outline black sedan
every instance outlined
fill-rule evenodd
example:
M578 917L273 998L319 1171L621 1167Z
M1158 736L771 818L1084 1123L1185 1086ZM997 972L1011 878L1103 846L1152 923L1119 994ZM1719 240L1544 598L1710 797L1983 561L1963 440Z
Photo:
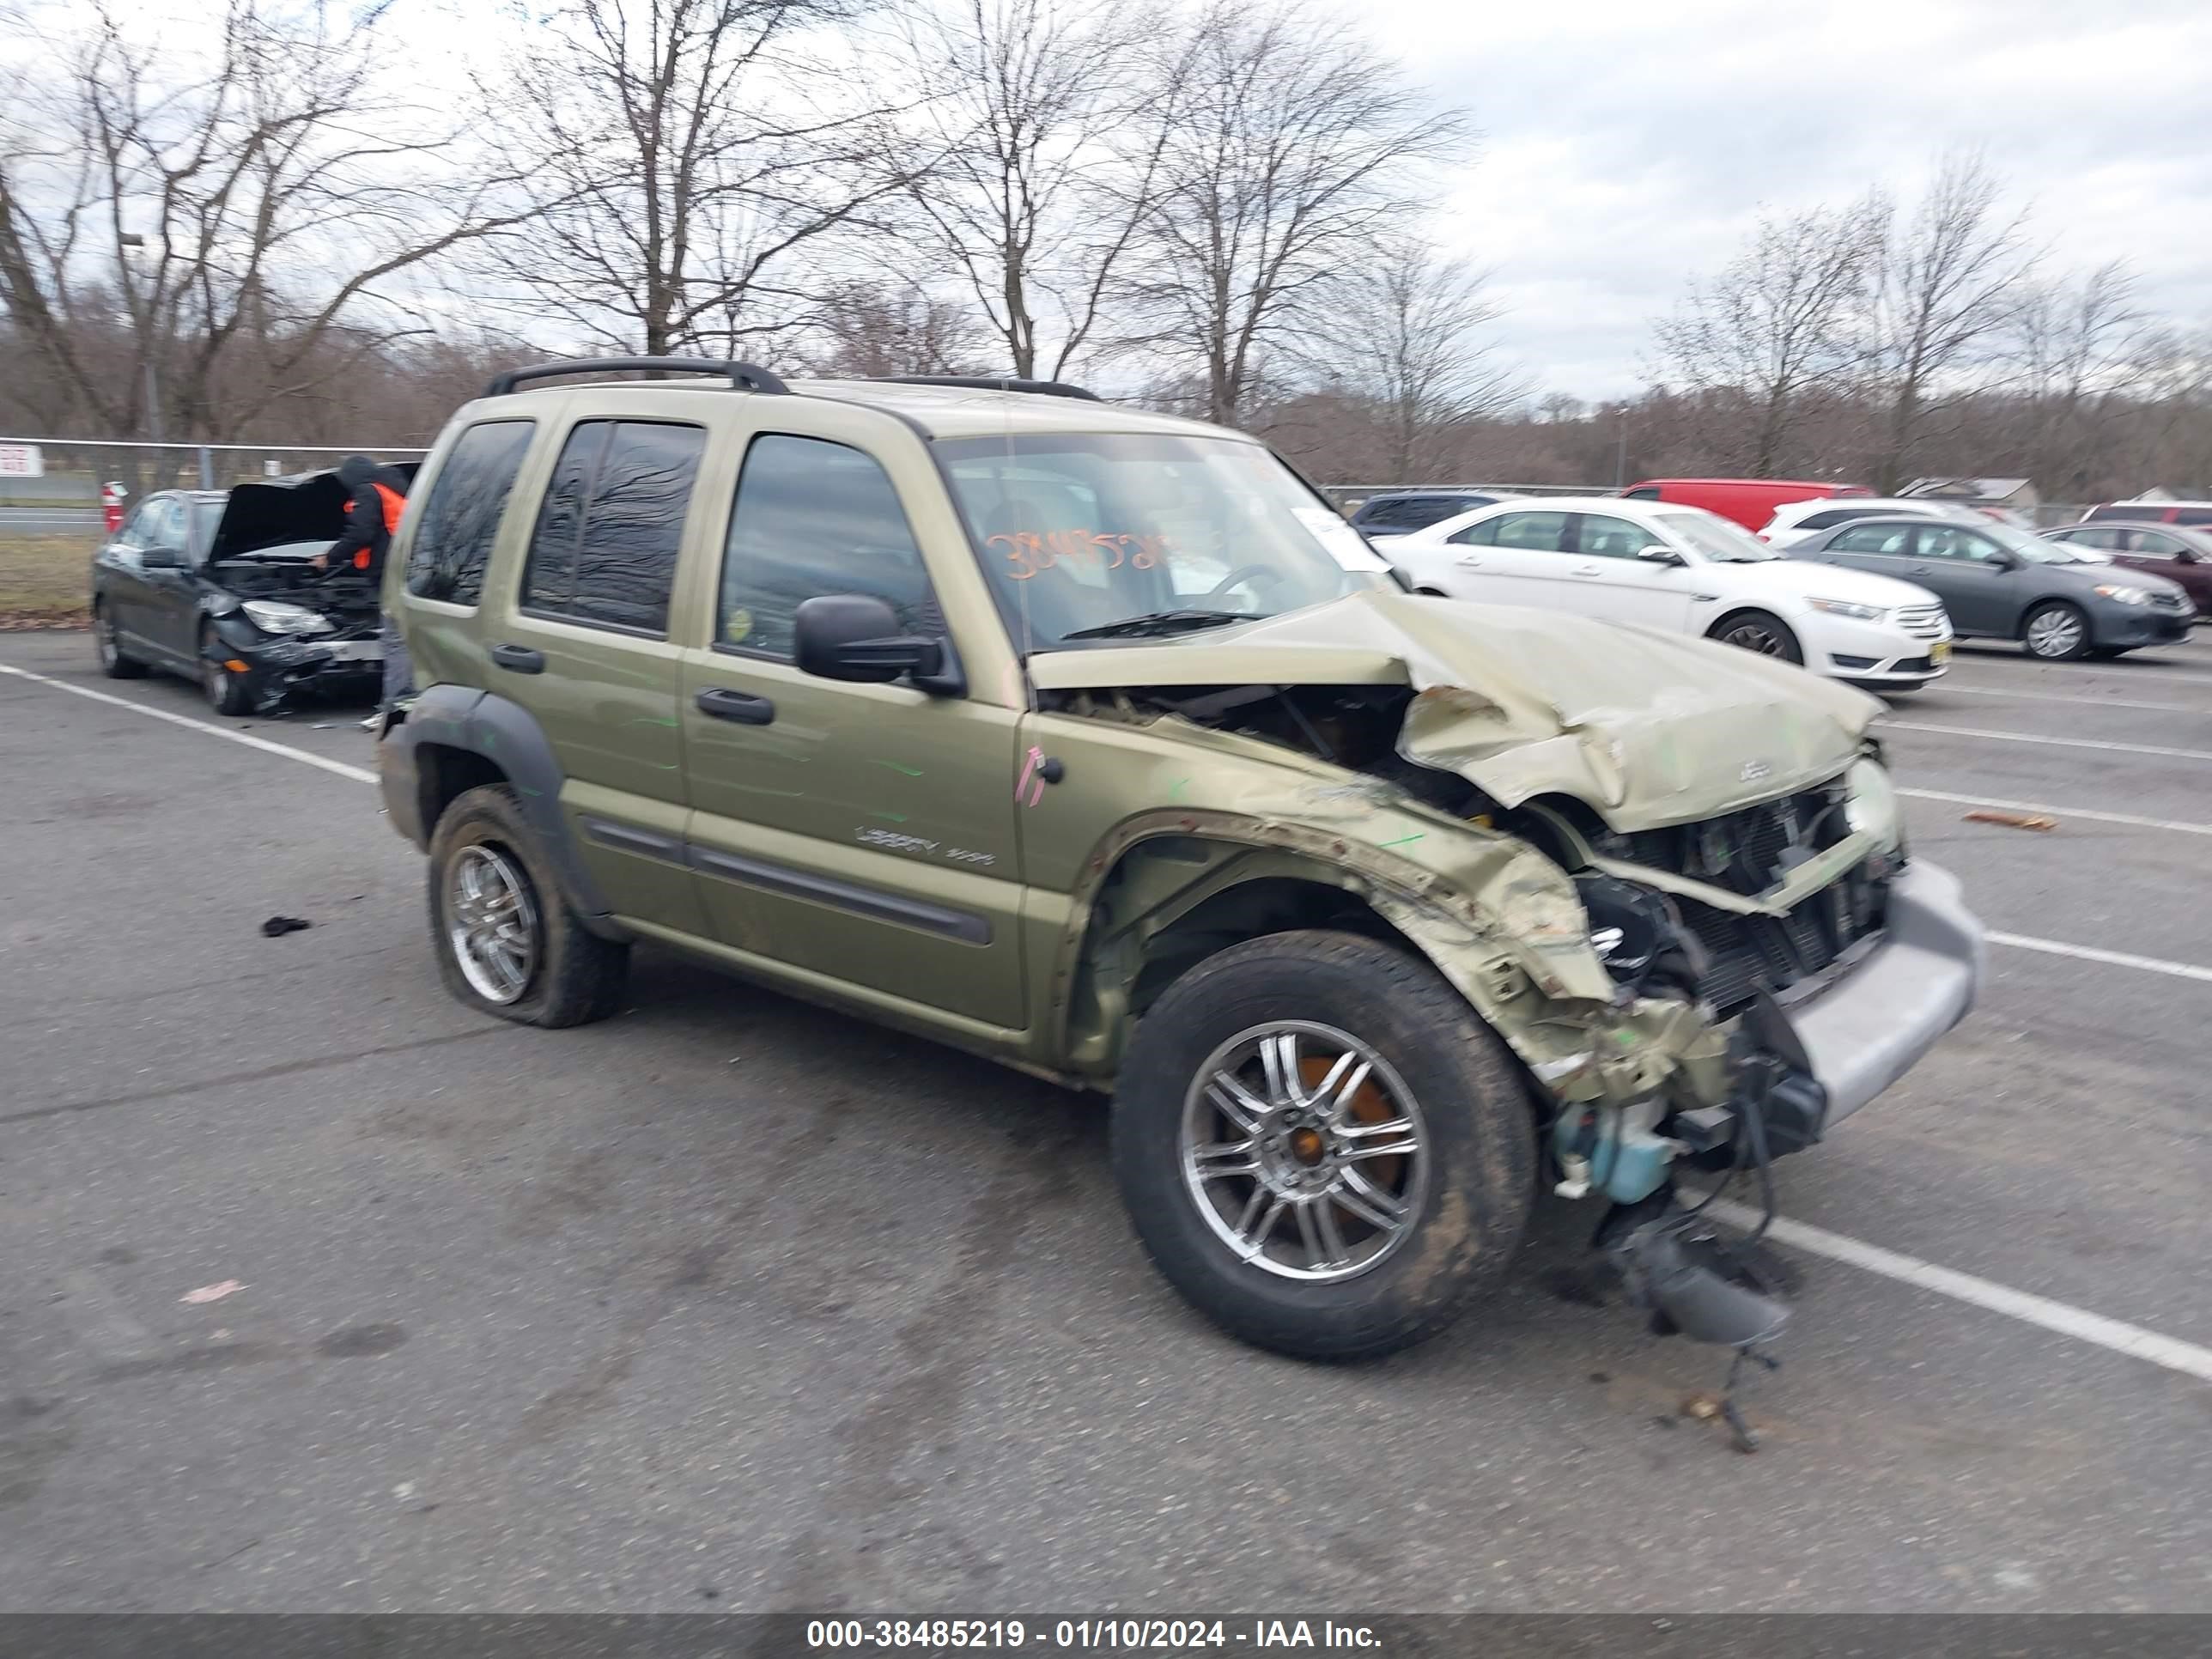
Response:
M1940 520L1894 516L1857 520L1789 546L1786 556L1896 577L1931 591L1942 599L1957 636L2018 640L2031 655L2047 660L2116 657L2140 647L2174 642L2188 637L2195 608L2183 587L2157 574L2082 557L2081 551L1998 523L1976 526Z
M112 678L134 678L158 667L193 678L215 710L228 716L264 712L309 688L353 696L373 694L381 671L378 598L367 578L345 570L325 576L307 562L327 550L344 526L345 492L334 472L324 471L215 491L172 490L149 494L92 560L93 627L102 669Z

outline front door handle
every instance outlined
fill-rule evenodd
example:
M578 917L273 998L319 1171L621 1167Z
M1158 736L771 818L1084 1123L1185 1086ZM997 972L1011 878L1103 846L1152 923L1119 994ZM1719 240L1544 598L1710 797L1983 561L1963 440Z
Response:
M1458 556L1455 562L1457 565L1462 568L1480 568L1482 561L1478 555L1464 554Z
M494 665L516 672L535 674L543 672L546 665L545 654L536 649L507 643L499 643L492 647L489 654Z
M701 711L711 717L750 725L768 725L775 720L775 706L771 699L718 687L710 687L698 691L694 701Z
M1595 564L1586 564L1574 568L1572 574L1578 577L1598 577L1603 574L1601 566Z

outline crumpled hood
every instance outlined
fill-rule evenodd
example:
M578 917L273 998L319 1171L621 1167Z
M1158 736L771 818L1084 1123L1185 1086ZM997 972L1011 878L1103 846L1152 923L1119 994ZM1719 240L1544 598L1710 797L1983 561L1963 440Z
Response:
M1402 684L1415 690L1397 744L1408 760L1462 775L1507 807L1547 793L1582 799L1622 832L1700 820L1827 781L1850 765L1881 705L1875 698L1785 664L1705 641L1547 611L1419 597L1376 589L1273 619L1130 646L1037 653L1028 664L1033 684L1044 691L1251 684Z

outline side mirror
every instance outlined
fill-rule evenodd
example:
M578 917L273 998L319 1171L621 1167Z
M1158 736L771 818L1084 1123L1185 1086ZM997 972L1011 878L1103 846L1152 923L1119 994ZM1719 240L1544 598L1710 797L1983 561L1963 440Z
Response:
M2024 562L2021 557L2008 550L2000 550L1989 562L1996 568L2004 571L2014 571L2022 568Z
M139 563L143 569L180 569L185 567L185 559L178 549L162 546L143 548L139 553Z
M886 601L873 596L847 593L816 596L801 603L794 614L794 659L801 671L826 678L859 683L887 683L911 674L917 682L942 675L946 656L942 641L901 634L896 613Z
M1638 550L1636 556L1639 561L1661 566L1675 567L1684 566L1685 562L1680 554L1674 550L1658 544L1648 544Z

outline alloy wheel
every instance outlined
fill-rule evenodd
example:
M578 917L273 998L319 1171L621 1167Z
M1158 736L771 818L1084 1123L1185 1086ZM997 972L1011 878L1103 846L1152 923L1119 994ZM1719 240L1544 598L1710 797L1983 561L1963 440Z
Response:
M1783 641L1772 629L1757 622L1747 622L1737 624L1722 635L1722 642L1762 655L1780 658L1788 654Z
M461 848L448 868L447 895L449 948L470 987L489 1002L503 1006L518 1000L530 987L540 952L540 924L527 878L503 850L481 842Z
M2027 648L2036 657L2064 658L2077 653L2082 643L2085 633L2081 617L2070 610L2055 606L2037 614L2029 623L2027 633Z
M1370 1270L1397 1251L1413 1233L1422 1207L1428 1131L1419 1105L1398 1074L1376 1050L1346 1032L1315 1022L1279 1021L1248 1029L1226 1041L1199 1069L1186 1097L1178 1150L1185 1185L1211 1231L1244 1261L1279 1276L1308 1282L1344 1279Z

